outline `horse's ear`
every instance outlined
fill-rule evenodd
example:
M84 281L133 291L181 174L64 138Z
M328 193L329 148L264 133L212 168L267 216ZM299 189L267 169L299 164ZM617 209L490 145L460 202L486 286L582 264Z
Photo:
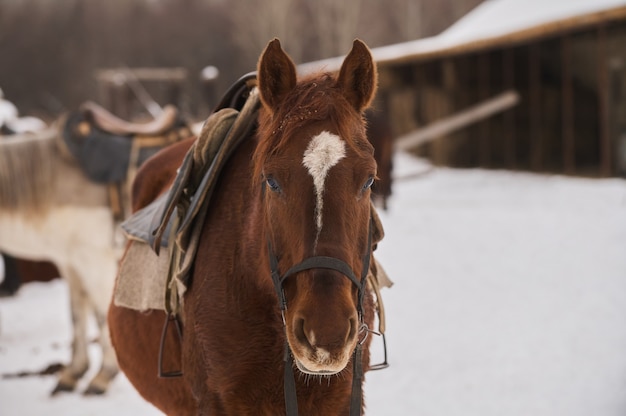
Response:
M263 103L272 113L284 97L284 96L294 88L296 84L296 69L294 64L288 55L283 50L278 39L273 39L267 46L261 56L258 63L258 81L260 96Z
M377 69L370 52L367 46L360 39L354 40L352 49L345 59L340 70L337 82L345 96L353 107L360 112L364 111L370 104L375 95L377 87Z

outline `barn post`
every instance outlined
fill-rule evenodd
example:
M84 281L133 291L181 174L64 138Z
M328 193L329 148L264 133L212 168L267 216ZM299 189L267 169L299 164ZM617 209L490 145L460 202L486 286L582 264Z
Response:
M572 91L571 58L571 36L567 34L561 37L561 90L562 144L564 173L572 175L575 171L575 142L574 144L573 113L574 99Z
M505 154L506 152L505 163L509 169L516 169L516 135L515 110L511 108L511 110L504 112L504 133L506 138L505 147ZM504 79L504 84L505 90L515 90L515 78L514 51L510 48L504 48L502 56L502 60Z
M608 68L607 65L606 40L606 26L602 24L598 26L596 41L597 45L596 52L598 103L598 117L600 156L600 174L603 176L611 176L611 149L609 125L610 125L609 114Z
M530 51L529 56L529 73L530 95L529 106L530 104L530 130L529 128L530 136L530 167L532 171L537 171L541 170L542 164L542 126L541 113L542 109L541 102L541 73L540 50L540 43L531 43L529 46Z
M489 98L490 94L490 58L489 51L481 51L478 56L478 78L479 82L478 91L478 102ZM492 164L491 150L491 144L489 139L490 135L490 126L489 121L483 121L478 124L479 134L479 165L483 167L488 167Z

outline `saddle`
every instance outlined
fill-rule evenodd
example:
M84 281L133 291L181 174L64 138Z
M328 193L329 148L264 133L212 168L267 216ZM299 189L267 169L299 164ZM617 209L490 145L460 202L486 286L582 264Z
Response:
M131 243L121 264L114 297L116 305L138 310L157 309L176 312L186 287L188 275L196 253L199 236L216 182L229 157L256 125L257 112L260 105L254 74L247 74L231 87L224 98L204 124L200 134L186 155L171 188L155 201L135 213L122 223L122 227ZM142 276L151 276L143 280Z
M162 113L152 121L144 123L135 123L129 122L118 117L101 106L91 101L87 101L81 105L80 109L87 118L92 121L93 125L104 131L114 134L125 136L138 135L147 135L154 136L165 132L174 128L175 125L178 120L178 111L175 106L169 105L165 106Z
M174 106L166 106L161 116L150 122L141 124L124 121L93 102L86 102L76 111L70 113L61 120L60 127L64 147L75 160L88 178L94 182L108 185L112 209L117 220L123 220L130 212L130 186L140 165L162 148L191 136L191 128Z

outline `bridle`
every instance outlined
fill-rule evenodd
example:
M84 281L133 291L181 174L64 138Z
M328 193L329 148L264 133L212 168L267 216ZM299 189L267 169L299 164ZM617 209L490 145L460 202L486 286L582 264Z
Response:
M328 269L337 271L349 279L358 288L358 297L357 310L359 321L359 333L363 337L358 341L353 354L353 370L352 391L350 405L350 416L357 416L361 415L362 397L362 380L363 376L362 355L362 347L370 330L364 321L363 314L363 302L366 288L372 250L372 220L370 217L366 251L363 256L363 267L360 278L357 279L351 267L341 259L327 256L315 256L307 258L288 269L282 276L278 269L278 259L268 238L268 248L272 279L277 296L283 321L283 326L286 332L285 312L287 308L287 303L283 286L285 280L289 277L303 271L313 269ZM288 342L286 339L284 357L284 391L286 411L286 416L298 416L297 398L293 368L293 356Z

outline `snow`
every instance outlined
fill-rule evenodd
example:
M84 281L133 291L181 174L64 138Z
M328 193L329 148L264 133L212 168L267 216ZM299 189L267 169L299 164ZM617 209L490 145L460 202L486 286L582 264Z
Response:
M5 99L2 89L0 89L0 128L4 125L16 133L24 133L41 131L47 127L45 123L40 118L29 116L23 117L19 117L17 107L11 102Z
M439 36L447 42L459 44L513 33L553 22L626 6L626 0L486 0L464 16Z
M623 415L626 409L626 181L622 179L585 179L504 171L466 170L432 167L426 162L400 153L395 162L397 177L389 211L380 213L387 233L376 254L396 285L382 291L387 312L387 338L391 367L366 375L365 391L368 415L488 416ZM69 358L70 332L66 285L60 280L47 283L31 283L22 288L16 297L0 300L0 370L2 374L41 369L54 362L64 362ZM141 399L122 375L118 377L105 397L90 398L69 394L48 398L56 379L47 377L0 378L0 412L3 416L52 414L75 415L155 415L159 413ZM380 340L374 338L376 361L380 358ZM89 352L97 359L97 347ZM416 177L415 172L429 172Z
M18 111L13 103L3 98L2 94L2 90L0 88L0 127L6 122L14 119L18 117Z

